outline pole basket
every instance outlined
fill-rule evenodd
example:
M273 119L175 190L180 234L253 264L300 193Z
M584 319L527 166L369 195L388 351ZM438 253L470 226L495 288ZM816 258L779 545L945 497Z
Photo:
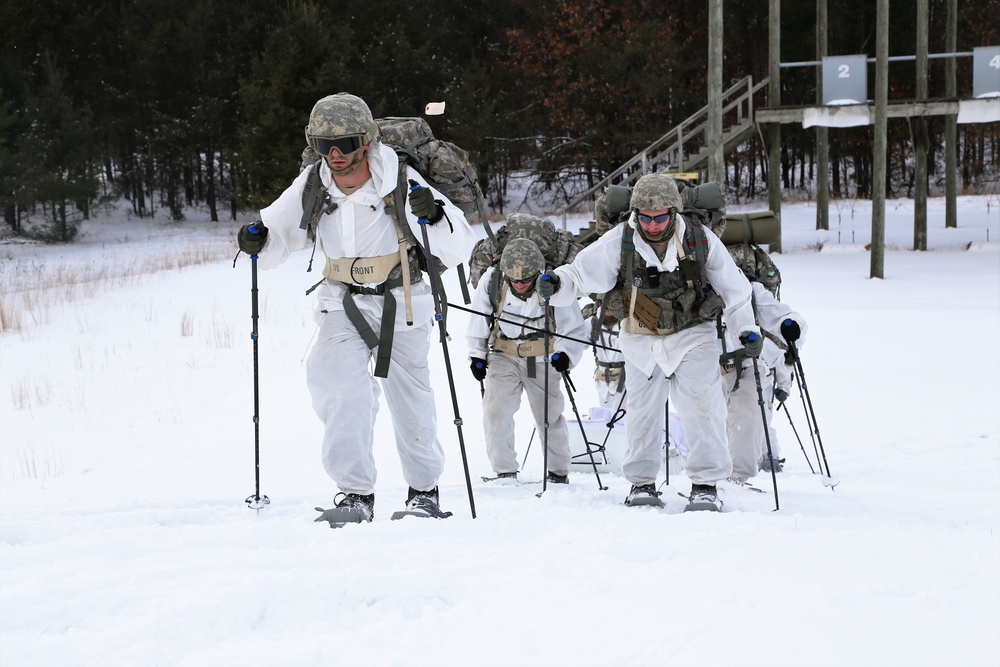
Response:
M262 496L252 495L247 497L245 501L249 508L259 511L271 503L267 495Z

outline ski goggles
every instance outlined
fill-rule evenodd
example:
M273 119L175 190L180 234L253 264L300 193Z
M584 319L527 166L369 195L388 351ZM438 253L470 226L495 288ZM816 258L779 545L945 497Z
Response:
M333 149L337 149L341 155L345 156L353 153L360 149L369 143L370 139L369 135L366 134L350 135L333 138L317 137L312 137L313 149L322 156L327 157L332 153Z
M509 280L512 284L525 285L531 284L535 281L535 277L525 279L517 279L509 278Z
M657 224L662 224L670 222L673 218L675 212L669 211L660 215L652 216L637 212L636 217L639 223L644 225Z

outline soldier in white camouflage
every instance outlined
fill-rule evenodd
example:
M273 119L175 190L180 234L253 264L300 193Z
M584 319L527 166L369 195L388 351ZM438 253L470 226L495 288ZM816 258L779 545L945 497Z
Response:
M775 400L782 402L787 398L791 383L791 367L783 356L786 348L781 328L786 321L794 324L797 346L802 347L808 327L803 317L778 299L781 278L778 269L764 250L757 245L746 242L726 243L727 251L752 285L755 316L764 336L764 347L757 364L765 410L762 420L752 360L744 358L740 363L721 367L727 398L727 435L734 467L729 481L742 485L755 476L759 470L781 472L783 467L780 444L772 424ZM727 224L724 219L712 230L722 239ZM768 444L771 458L768 460Z
M515 238L505 245L499 265L487 268L473 295L472 310L492 314L492 323L484 317L470 318L466 334L472 375L483 383L483 426L488 455L497 479L517 479L518 467L513 417L520 406L522 391L526 396L539 434L547 433L547 482L567 483L571 457L568 426L563 414L565 402L560 374L569 371L580 360L585 349L585 326L581 312L575 301L567 306L551 307L537 294L536 284L545 267L545 258L535 243L527 238ZM545 349L545 308L549 308L549 350ZM549 423L545 426L546 404ZM543 361L548 352L551 363Z
M374 510L376 471L373 449L374 428L381 392L385 391L404 479L409 483L406 511L440 515L437 483L444 469L444 453L437 436L436 412L428 359L434 305L429 282L409 258L416 250L408 239L422 239L421 219L425 221L431 251L446 266L456 266L466 259L476 238L462 211L435 189L411 166L401 171L396 151L380 141L381 131L364 100L346 92L320 98L312 108L305 134L309 149L321 162L303 171L272 204L260 211L261 221L241 228L237 238L242 251L259 257L260 268L268 269L284 262L292 252L313 246L324 263L323 280L316 291L318 334L307 362L306 375L314 409L324 425L322 462L339 489L334 508L323 515L332 523L372 521ZM317 207L315 226L306 210L303 193L318 169L322 211ZM402 178L415 183L404 211L391 211L386 207ZM397 308L397 301L413 308ZM375 377L368 368L373 360ZM398 225L408 225L408 235Z
M661 464L662 427L668 394L684 422L688 453L685 471L693 484L686 510L720 510L716 484L730 476L732 465L726 434L726 405L718 363L722 348L718 337L716 317L723 313L729 325L727 336L731 348L743 344L747 354L758 355L762 346L750 303L751 287L716 236L677 215L684 205L674 180L663 173L642 176L631 192L629 217L579 253L572 263L547 273L539 283L539 291L555 305L566 305L587 294L618 290L623 296L622 329L618 342L625 357L626 390L629 396L628 445L621 473L633 484L625 505L662 505L655 483ZM701 256L691 273L691 255Z

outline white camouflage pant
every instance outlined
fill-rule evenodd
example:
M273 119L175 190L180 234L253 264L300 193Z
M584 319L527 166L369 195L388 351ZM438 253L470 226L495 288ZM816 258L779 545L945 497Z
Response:
M764 425L758 398L757 388L752 361L748 359L743 361L743 370L737 387L734 391L737 375L735 371L722 375L727 396L728 414L726 425L729 448L733 464L732 477L746 479L757 476L760 458L766 447ZM762 394L766 403L773 390L770 369L762 361L758 360ZM770 411L765 404L765 413Z
M444 469L444 453L436 432L436 413L428 363L431 322L395 331L388 377L377 382L369 370L370 359L379 348L370 351L344 311L332 311L322 315L316 344L307 361L307 381L315 411L324 425L322 455L323 465L340 490L346 493L369 494L374 492L377 473L373 453L373 432L382 388L385 392L404 478L410 487L421 491L435 488ZM371 322L374 331L378 331L379 322Z
M545 397L544 385L546 365L540 356L536 358L536 378L528 377L528 359L495 352L490 354L483 401L483 424L487 453L495 473L518 472L518 466L514 427L514 415L520 406L522 390L526 396L536 424L537 434L540 444L544 435ZM548 440L547 464L548 472L564 475L568 474L571 455L568 440L568 426L563 413L565 402L561 384L562 375L549 367L548 420L547 436Z
M626 388L629 406L626 430L628 445L622 466L622 475L634 485L655 484L657 475L663 464L663 435L666 401L669 396L677 413L683 421L687 450L685 472L694 484L713 484L730 476L732 467L726 435L726 401L719 369L720 345L715 338L693 347L678 365L673 375L667 378L658 365L648 378L626 358Z

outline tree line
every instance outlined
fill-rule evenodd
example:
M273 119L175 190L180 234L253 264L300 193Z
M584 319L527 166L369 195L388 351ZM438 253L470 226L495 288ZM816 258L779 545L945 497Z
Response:
M534 192L564 203L578 184L593 184L707 102L708 3L701 0L348 0L203 0L185 4L154 0L8 0L0 4L0 201L6 224L15 231L68 241L96 204L126 199L135 217L163 214L180 221L189 207L204 207L216 222L271 202L298 172L308 113L317 98L345 90L365 98L376 116L420 115L427 101L447 101L447 114L428 118L436 134L470 151L491 206L498 214L520 203L509 199L511 174L531 173ZM767 75L768 0L724 0L724 86L750 75L759 81ZM830 131L832 197L868 197L871 190L872 128ZM865 0L830 3L829 53L874 55L875 3ZM976 188L998 177L1000 129L994 124L960 126L959 163L963 188ZM814 169L814 132L792 126L783 127L782 186L788 196L809 191ZM760 139L755 137L727 156L727 190L738 199L759 197L766 186L767 159ZM782 62L815 60L813 2L786 4L782 20ZM987 19L997 0L969 0L959 3L958 51L1000 43L1000 22ZM907 119L889 121L889 193L906 195L912 184L912 137ZM891 7L890 55L914 55L917 31L914 2L894 2ZM783 69L782 100L785 105L812 104L815 98L817 68ZM890 66L890 100L915 98L913 63ZM930 52L945 52L946 0L930 0ZM932 182L942 178L944 118L930 118ZM944 96L944 60L931 60L930 97ZM971 94L971 58L958 58L959 98Z

